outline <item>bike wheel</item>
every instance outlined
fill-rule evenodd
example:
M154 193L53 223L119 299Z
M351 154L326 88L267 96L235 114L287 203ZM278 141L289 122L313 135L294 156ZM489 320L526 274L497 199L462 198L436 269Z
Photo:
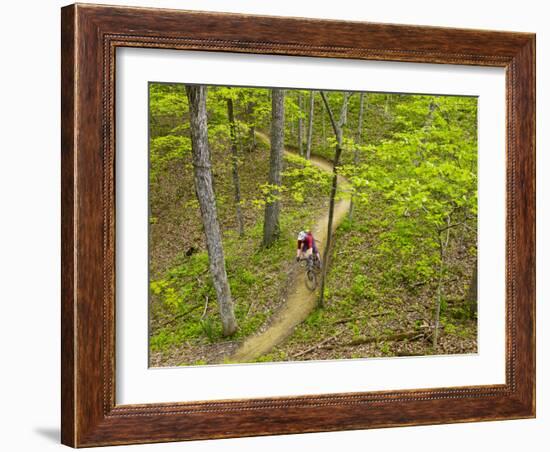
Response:
M305 279L305 283L307 288L311 291L315 290L317 286L317 276L315 272L311 269L310 269L306 272Z

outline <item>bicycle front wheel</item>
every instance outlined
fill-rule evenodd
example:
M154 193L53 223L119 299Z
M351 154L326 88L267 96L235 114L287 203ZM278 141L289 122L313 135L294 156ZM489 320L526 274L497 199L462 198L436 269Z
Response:
M315 290L317 286L317 276L314 270L311 269L306 272L305 279L305 283L307 288L311 291Z

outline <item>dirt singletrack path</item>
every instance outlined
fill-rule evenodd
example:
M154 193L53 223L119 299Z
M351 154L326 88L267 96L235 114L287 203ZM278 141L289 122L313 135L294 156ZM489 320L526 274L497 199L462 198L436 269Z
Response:
M305 271L297 271L288 282L289 290L285 304L276 312L267 329L246 339L229 358L229 362L239 363L250 362L269 352L277 345L292 334L295 327L305 320L316 305L318 295L318 291L310 291L305 285ZM332 230L334 231L343 220L349 211L351 202L349 197L344 193L335 203ZM327 212L317 219L312 229L316 241L322 245L326 244L328 228L328 207ZM310 160L313 165L331 174L333 170L332 164L323 158L312 156ZM340 193L349 186L348 180L338 175L338 185ZM268 136L256 132L264 140L269 140ZM285 149L285 154L295 154ZM319 246L321 253L324 246Z

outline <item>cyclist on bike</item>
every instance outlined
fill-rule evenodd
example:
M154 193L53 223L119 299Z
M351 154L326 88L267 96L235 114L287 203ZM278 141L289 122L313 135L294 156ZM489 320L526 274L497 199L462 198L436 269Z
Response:
M310 230L306 229L299 232L298 236L296 260L298 261L305 256L305 257L309 258L310 256L315 255L320 265L321 260L320 254L316 245L314 237Z

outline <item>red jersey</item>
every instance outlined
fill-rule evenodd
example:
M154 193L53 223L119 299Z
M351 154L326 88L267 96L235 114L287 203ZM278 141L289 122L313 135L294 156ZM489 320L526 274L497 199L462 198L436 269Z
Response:
M304 239L305 240L298 240L298 249L302 249L304 252L311 248L315 249L315 245L313 236L311 233L307 233Z

